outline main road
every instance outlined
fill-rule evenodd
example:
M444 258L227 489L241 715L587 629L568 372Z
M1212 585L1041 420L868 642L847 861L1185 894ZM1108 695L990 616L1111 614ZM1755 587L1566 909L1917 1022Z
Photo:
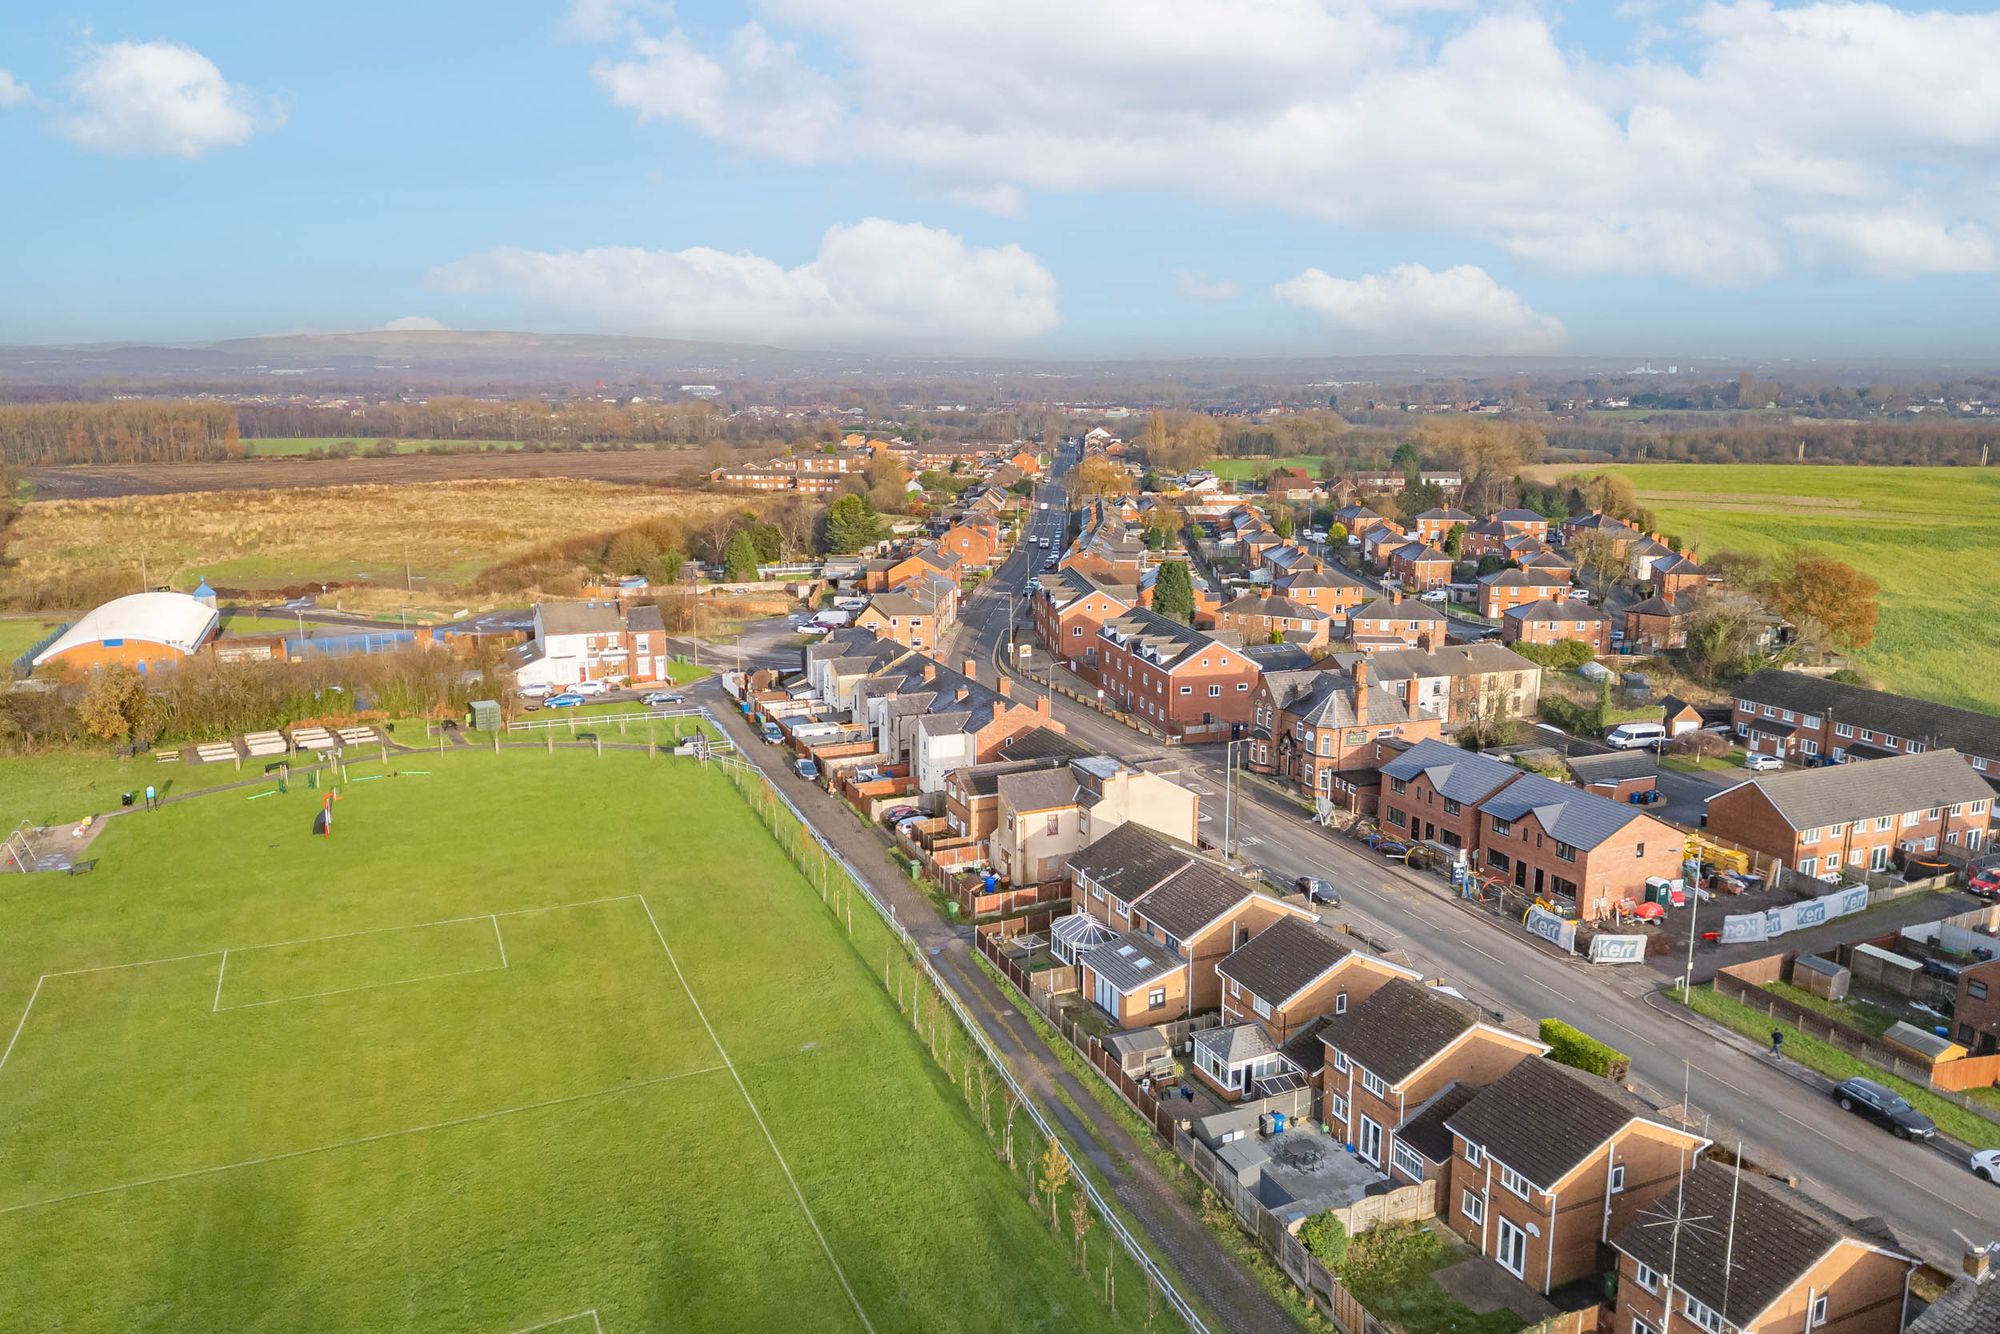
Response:
M1900 1141L1832 1104L1824 1078L1694 1018L1665 996L1652 969L1595 966L1569 959L1509 924L1452 897L1443 882L1385 861L1311 821L1298 800L1240 771L1234 774L1233 831L1240 858L1285 885L1306 874L1328 879L1341 889L1344 905L1332 915L1491 1008L1518 1015L1563 1018L1630 1053L1634 1079L1669 1102L1686 1102L1690 1119L1726 1146L1742 1141L1752 1160L1785 1167L1805 1190L1856 1217L1881 1216L1918 1254L1953 1269L1962 1255L1961 1235L1982 1244L2000 1236L2000 1186L1978 1180L1956 1153ZM1227 776L1223 747L1173 748L1058 693L1051 712L1078 741L1128 760L1173 756L1182 763L1182 779L1201 795L1206 825L1220 844ZM1025 588L1046 559L1044 548L1026 541L969 599L961 614L957 657L973 656L1004 671L1010 618L1020 619ZM1036 491L1038 523L1066 504L1059 483Z

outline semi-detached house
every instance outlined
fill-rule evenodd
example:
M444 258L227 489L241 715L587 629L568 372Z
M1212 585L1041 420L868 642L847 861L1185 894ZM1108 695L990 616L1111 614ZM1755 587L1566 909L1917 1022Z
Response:
M664 626L658 607L648 603L624 612L615 601L543 602L535 607L532 639L512 653L510 660L518 684L558 688L587 681L611 680L652 681L666 679L667 663Z
M1532 774L1524 774L1481 803L1477 866L1488 876L1572 908L1584 922L1596 921L1612 913L1623 901L1642 901L1647 879L1679 876L1683 855L1682 833L1630 806Z
M1170 736L1222 740L1250 721L1252 692L1261 673L1257 664L1236 646L1141 607L1105 623L1099 631L1099 684L1106 697L1122 711L1138 716Z
M1382 767L1383 786L1379 798L1379 822L1398 836L1467 851L1476 850L1480 842L1481 804L1521 777L1523 771L1508 763L1437 740L1423 740Z

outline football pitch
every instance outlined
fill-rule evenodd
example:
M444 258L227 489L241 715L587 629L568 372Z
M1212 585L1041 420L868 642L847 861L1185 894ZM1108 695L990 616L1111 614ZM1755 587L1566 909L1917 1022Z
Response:
M720 772L685 760L513 750L390 758L415 772L343 788L330 840L310 833L319 793L222 792L115 820L94 845L95 872L0 879L0 1323L11 1328L398 1329L1088 1329L1137 1325L1139 1284L1116 1321L1021 1194L981 1127L808 885Z

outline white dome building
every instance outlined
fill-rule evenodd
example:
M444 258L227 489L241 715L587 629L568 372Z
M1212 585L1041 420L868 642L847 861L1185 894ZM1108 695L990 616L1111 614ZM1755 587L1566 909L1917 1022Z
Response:
M145 672L173 665L215 637L219 628L218 610L210 603L186 594L154 591L120 597L95 608L65 630L32 660L35 668L54 663L76 673L109 664L120 663Z

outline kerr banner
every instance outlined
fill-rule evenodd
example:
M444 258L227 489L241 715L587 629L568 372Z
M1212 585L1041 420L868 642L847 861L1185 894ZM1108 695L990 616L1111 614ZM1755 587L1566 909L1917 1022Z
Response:
M1599 935L1592 939L1588 958L1593 963L1631 963L1642 962L1646 954L1647 937L1640 935L1621 936Z
M1760 913L1735 915L1724 918L1720 943L1727 944L1763 941L1862 911L1868 904L1867 886L1853 886L1813 899Z
M1574 953L1576 924L1540 907L1531 907L1524 920L1524 925L1527 930L1570 953Z

